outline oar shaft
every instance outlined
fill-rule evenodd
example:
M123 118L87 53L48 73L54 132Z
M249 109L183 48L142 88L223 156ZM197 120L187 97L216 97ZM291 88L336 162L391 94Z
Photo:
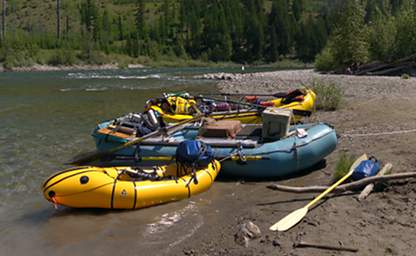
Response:
M325 196L334 189L340 184L350 177L352 175L353 171L354 170L350 170L345 176L340 179L335 183L318 196L307 205L306 206L308 209Z
M201 95L198 97L204 98L210 100L222 102L227 102L235 104L237 104L245 106L249 106L254 108L263 109L267 108L268 107L252 103L242 102L230 100L225 100L208 97ZM312 112L311 111L303 110L291 109L293 114L295 115L302 116L310 116Z
M254 93L250 94L246 93L212 93L206 94L204 95L217 96L234 96L238 97L249 96L272 96L278 98L282 98L287 96L287 93L281 92L277 92L279 93L270 94L266 94Z

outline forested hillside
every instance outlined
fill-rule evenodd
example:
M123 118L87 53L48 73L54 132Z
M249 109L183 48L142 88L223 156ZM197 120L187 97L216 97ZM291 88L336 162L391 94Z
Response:
M359 31L369 24L385 22L384 16L393 17L400 11L405 2L416 2L412 0L236 0L215 0L211 1L193 0L75 0L1 0L2 14L0 45L0 61L7 67L31 65L35 63L57 65L70 65L80 63L99 64L113 62L139 63L147 60L170 59L183 59L218 62L257 63L271 63L286 58L298 59L304 62L313 62L316 55L322 51L332 31L350 35L350 40L355 40L361 33L353 29L343 31L337 25L347 22L357 11L361 23L357 25ZM372 44L381 43L376 37L383 33L384 37L389 37L390 31L373 32ZM335 65L327 60L336 50L327 48L323 53L327 59L323 61L325 65ZM346 14L345 7L348 2L360 6L355 10ZM332 45L337 40L331 39ZM380 27L376 29L389 29Z

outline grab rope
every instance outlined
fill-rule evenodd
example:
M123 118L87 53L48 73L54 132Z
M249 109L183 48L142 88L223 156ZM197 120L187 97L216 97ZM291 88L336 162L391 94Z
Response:
M390 135L403 134L411 133L416 132L416 129L410 129L408 130L399 130L386 132L372 133L360 133L352 134L344 133L346 134L341 134L341 137L347 137L352 138L357 137L374 136Z

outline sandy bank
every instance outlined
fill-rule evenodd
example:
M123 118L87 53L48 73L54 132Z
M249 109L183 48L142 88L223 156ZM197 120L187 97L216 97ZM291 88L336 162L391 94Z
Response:
M221 209L236 209L227 211L220 218L210 219L189 242L175 249L186 255L414 255L413 249L416 242L414 232L416 225L416 181L403 181L391 183L395 186L381 186L364 201L360 203L354 195L349 194L333 197L311 210L299 225L283 233L270 232L268 228L287 214L307 204L316 194L296 194L272 191L266 188L269 183L276 182L288 185L323 185L329 183L340 153L344 151L354 155L359 155L363 153L373 154L383 162L392 162L394 172L415 171L416 133L405 133L346 137L347 134L370 134L380 132L389 132L416 128L416 105L414 101L416 94L416 78L402 79L398 77L377 77L333 75L322 75L309 70L296 70L237 75L230 79L218 81L218 86L223 93L244 92L272 93L303 85L309 85L316 80L335 83L344 89L345 96L339 110L332 112L318 112L309 121L324 121L334 125L341 137L336 151L327 157L325 165L320 166L317 170L296 178L279 181L245 182L234 189L233 197L222 205L219 202L212 206ZM260 238L252 240L246 248L235 243L234 236L240 223L245 220L249 220L258 225L262 232ZM344 252L306 248L294 248L293 245L300 240L329 245L341 245L358 248L358 253Z

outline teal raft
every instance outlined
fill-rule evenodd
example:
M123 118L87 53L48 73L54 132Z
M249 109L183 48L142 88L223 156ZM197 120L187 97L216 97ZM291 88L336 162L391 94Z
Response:
M309 168L321 161L335 149L337 144L337 136L334 128L326 123L321 123L304 124L288 127L286 131L279 128L277 132L268 125L255 124L235 125L235 121L227 121L225 132L217 126L213 130L208 127L187 127L166 137L161 137L150 138L144 141L140 145L123 149L115 154L115 159L128 159L138 161L144 161L144 159L156 159L154 157L167 156L174 157L177 146L181 141L199 139L213 147L217 160L231 155L239 157L239 161L228 160L222 163L222 175L262 179L267 178L283 177L297 174L301 171ZM105 122L98 125L93 134L98 150L108 150L135 138L135 134L126 134L117 129L110 129L112 122ZM244 161L244 159L254 159L258 159Z

